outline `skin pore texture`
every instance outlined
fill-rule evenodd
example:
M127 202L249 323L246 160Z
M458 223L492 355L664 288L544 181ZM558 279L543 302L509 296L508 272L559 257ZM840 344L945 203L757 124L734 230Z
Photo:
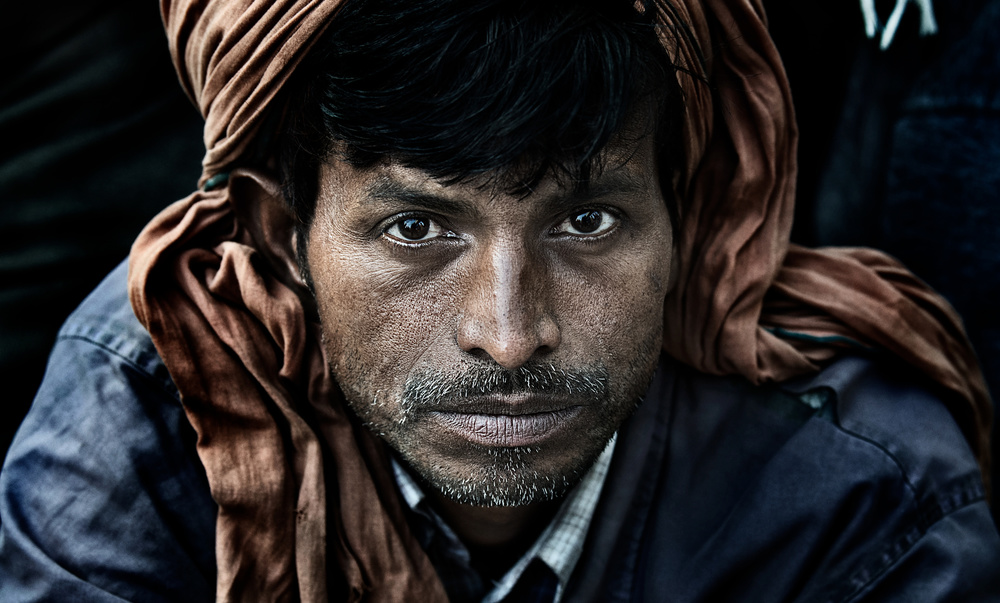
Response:
M335 156L321 166L316 213L308 232L307 258L331 369L355 414L390 446L422 481L433 503L471 550L514 550L530 544L568 490L581 479L643 396L657 365L662 335L662 307L670 280L672 249L670 220L659 183L651 135L636 141L613 141L604 152L603 170L596 170L587 187L572 186L549 174L528 194L509 194L486 178L446 186L419 171L391 161L358 170Z

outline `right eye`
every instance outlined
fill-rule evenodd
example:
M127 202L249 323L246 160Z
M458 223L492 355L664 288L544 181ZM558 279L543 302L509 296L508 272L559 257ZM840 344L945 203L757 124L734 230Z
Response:
M384 235L403 243L410 243L423 242L444 236L448 232L438 224L438 223L426 216L406 216L395 221L384 231Z
M597 238L612 231L620 223L620 219L613 215L609 211L600 209L586 209L572 214L554 228L552 232L556 234L564 234L582 238Z

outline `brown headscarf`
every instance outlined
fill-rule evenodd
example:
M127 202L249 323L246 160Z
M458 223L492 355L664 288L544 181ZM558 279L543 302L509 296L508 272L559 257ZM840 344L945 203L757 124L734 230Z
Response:
M187 415L198 434L198 451L219 509L217 525L218 599L223 600L446 600L430 562L408 531L383 446L347 415L318 343L318 326L309 320L299 296L306 295L293 261L292 225L273 174L236 168L221 189L195 193L169 207L149 224L132 247L129 281L131 301L182 394ZM659 0L655 3L664 45L676 64L686 103L686 161L673 180L681 210L678 279L665 304L665 351L708 374L739 374L758 384L814 372L848 340L890 351L941 385L984 471L988 463L987 439L992 413L985 385L959 319L949 305L891 258L866 249L810 250L788 244L794 201L796 131L788 83L768 33L760 0ZM203 184L239 160L259 131L278 91L338 10L337 0L160 0L170 45L182 83L206 118Z

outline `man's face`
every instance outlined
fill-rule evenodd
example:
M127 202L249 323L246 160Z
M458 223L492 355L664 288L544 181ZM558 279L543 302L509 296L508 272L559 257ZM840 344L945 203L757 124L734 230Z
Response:
M444 186L418 170L391 163L361 170L335 159L323 166L315 217L309 231L308 260L331 368L353 411L428 483L453 500L467 504L515 506L560 497L583 476L645 392L657 362L662 336L662 309L670 275L672 244L669 217L658 181L651 140L609 146L606 167L583 193L548 176L527 196L514 196L478 182Z

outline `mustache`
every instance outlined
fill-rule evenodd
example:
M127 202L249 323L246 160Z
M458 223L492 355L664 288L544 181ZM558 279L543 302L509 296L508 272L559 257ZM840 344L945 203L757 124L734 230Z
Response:
M557 367L551 364L538 364L526 365L510 370L496 364L475 365L455 375L433 370L423 370L410 377L404 386L401 403L404 409L432 410L437 407L452 405L464 399L504 396L529 395L592 399L602 399L608 396L609 378L607 369L602 366L586 367L570 370Z

